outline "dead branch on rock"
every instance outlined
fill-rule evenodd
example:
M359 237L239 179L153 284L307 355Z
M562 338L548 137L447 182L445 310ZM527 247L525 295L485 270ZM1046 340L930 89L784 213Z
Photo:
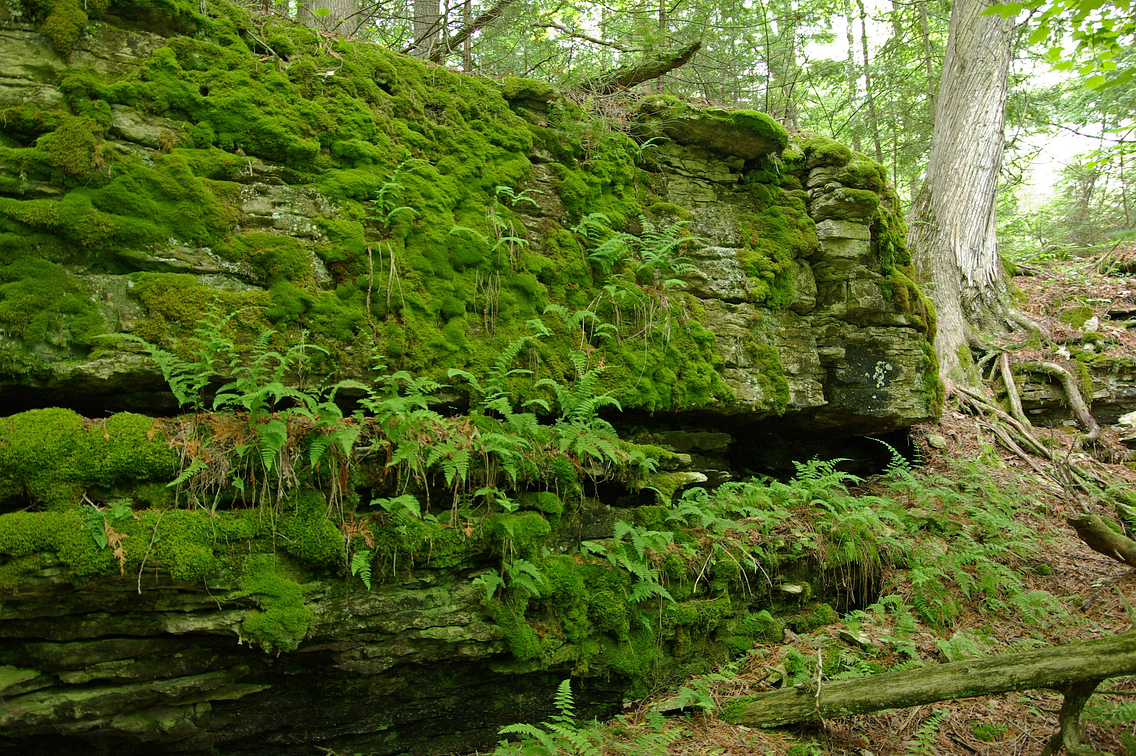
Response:
M579 85L578 89L589 93L602 95L611 94L617 91L630 88L638 84L655 79L687 63L702 46L701 40L678 48L659 51L635 63L620 67L586 80Z
M1061 382L1071 409L1078 420L1088 431L1085 441L1090 443L1094 442L1100 437L1101 429L1090 413L1079 387L1075 376L1067 369L1055 363L1042 361L1023 361L1016 363L1018 367L1031 372L1039 372L1057 377Z

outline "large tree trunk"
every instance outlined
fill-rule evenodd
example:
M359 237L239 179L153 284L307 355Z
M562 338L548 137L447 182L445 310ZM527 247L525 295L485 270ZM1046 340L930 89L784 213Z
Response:
M357 31L360 24L358 16L359 8L359 0L308 0L297 5L296 20L312 28L322 29L339 34L352 34ZM314 12L324 7L330 11L327 15L318 15Z
M417 56L430 59L436 54L436 50L441 44L441 35L442 19L439 0L412 0L413 28L412 53Z
M995 224L995 199L1003 155L1004 109L1008 91L1012 20L981 15L987 6L984 0L956 0L953 6L928 167L922 188L917 193L909 220L908 245L938 312L937 352L942 379L975 384L968 346L981 333L1002 331L1011 324L1004 273L997 247Z

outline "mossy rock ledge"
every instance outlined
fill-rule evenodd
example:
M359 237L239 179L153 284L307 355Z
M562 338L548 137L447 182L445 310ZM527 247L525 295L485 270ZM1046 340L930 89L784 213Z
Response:
M913 280L898 203L879 165L824 137L792 137L762 113L698 109L654 97L629 111L625 134L538 82L476 78L213 0L204 16L196 0L23 1L0 5L0 389L7 410L0 431L0 754L215 752L226 754L310 754L314 744L341 753L449 753L491 747L501 725L544 717L559 679L582 677L596 711L779 636L792 617L829 616L822 601L840 602L832 565L783 553L767 566L775 581L748 580L731 560L692 572L657 548L672 603L579 544L619 544L620 522L688 544L666 507L682 486L731 480L730 445L771 429L845 437L892 432L937 416L943 398L931 347L935 315ZM175 481L193 453L192 423L210 423L218 445L264 442L278 417L239 432L222 420L176 415L180 408L138 338L185 358L199 348L208 319L238 353L312 345L301 381L309 387L400 372L449 384L453 368L485 378L508 347L529 336L510 367L534 371L515 400L539 399L541 379L571 385L579 352L602 370L595 390L614 397L660 469L651 480L590 482L586 464L549 463L546 480L507 492L519 510L463 521L449 484L413 491L434 529L363 502L396 495L381 454L337 477L301 457L273 505L237 506L264 487L188 502ZM484 577L510 565L520 586L519 559L540 565L539 598L486 590ZM376 552L371 589L352 573L350 554ZM466 399L456 390L435 396L460 412Z
M927 338L934 320L911 277L902 217L880 166L825 138L793 139L764 113L696 108L652 95L628 116L632 134L617 132L537 82L467 77L358 42L327 43L303 26L269 20L265 39L244 9L221 2L205 18L192 3L92 5L62 51L31 5L18 16L4 9L6 44L0 94L0 386L12 405L165 411L175 409L154 366L117 332L183 350L209 306L242 314L231 323L237 341L272 329L278 348L305 339L323 349L307 380L368 379L376 366L444 379L450 367L481 372L538 317L551 332L528 358L544 376L568 377L579 336L564 320L590 310L605 327L591 330L586 346L605 362L603 385L628 410L711 413L745 422L787 416L797 425L859 433L883 433L935 417L940 399ZM598 213L604 227L635 239L630 256L609 269L592 259L603 234L571 230ZM693 269L647 261L650 236L668 232L693 239L679 248ZM140 15L165 18L157 34L114 25Z

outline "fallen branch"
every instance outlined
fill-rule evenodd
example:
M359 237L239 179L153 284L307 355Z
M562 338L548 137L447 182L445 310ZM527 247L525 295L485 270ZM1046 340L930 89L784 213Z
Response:
M635 63L621 67L584 81L577 88L583 91L600 95L610 94L659 77L687 63L701 47L701 40L679 48L660 51Z
M626 53L632 49L618 43L603 40L553 22L546 22L532 25L537 28L549 28L558 30L571 37L584 40L596 45L609 47Z
M720 716L728 723L753 727L775 727L800 722L867 713L886 709L918 706L942 701L1042 688L1062 690L1066 697L1061 719L1062 745L1080 741L1079 716L1085 701L1101 680L1136 673L1136 630L1106 638L999 656L974 659L821 684L810 682L772 692L742 697L726 703Z
M455 50L476 32L489 25L502 15L516 0L499 0L495 4L461 27L444 42L437 43L429 50L429 59L435 63L442 63L449 54Z

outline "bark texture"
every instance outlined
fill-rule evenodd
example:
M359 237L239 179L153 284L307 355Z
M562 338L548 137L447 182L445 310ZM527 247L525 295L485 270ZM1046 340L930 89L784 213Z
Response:
M702 46L701 40L677 48L662 50L646 56L637 62L617 68L581 83L578 88L583 91L604 95L630 88L638 84L655 79L687 63Z
M932 146L923 186L917 194L909 221L908 245L938 312L937 351L942 379L973 384L966 347L982 331L1001 331L1010 326L1004 273L997 249L995 222L995 198L1003 154L1004 108L1008 90L1012 21L981 14L987 7L985 0L958 0L952 8L949 38L940 85Z
M358 0L310 0L297 6L296 20L308 26L338 34L352 34L357 31L360 21ZM329 9L329 13L325 15L317 15L316 11L323 8Z
M432 59L441 43L442 17L439 0L412 0L413 38L411 49L412 54L422 58Z
M967 660L861 678L824 683L818 689L813 685L803 685L739 699L726 705L722 718L731 723L755 727L774 727L799 722L928 704L940 701L1040 688L1064 689L1136 672L1136 632L1131 631L1103 639L1001 656Z

